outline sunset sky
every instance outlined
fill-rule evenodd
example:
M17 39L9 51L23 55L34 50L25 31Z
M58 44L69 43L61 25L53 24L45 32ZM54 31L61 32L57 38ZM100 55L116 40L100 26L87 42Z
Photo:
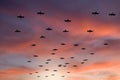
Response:
M0 80L120 80L120 0L0 0ZM97 12L100 14L96 15L92 14L92 12ZM115 14L114 16L110 16L111 12ZM42 12L45 13L41 15L37 12ZM65 22L65 20L71 20L71 22ZM50 27L53 30L45 30ZM70 32L62 32L67 29ZM94 32L86 32L91 29ZM24 18L20 18L17 16L24 16ZM46 38L41 38L42 35ZM14 32L18 30L21 32ZM56 48L58 50L52 50ZM53 52L56 55L52 55ZM70 64L64 64L68 62ZM41 64L44 67L40 67ZM90 53L94 53L93 55ZM48 69L48 71L44 70ZM61 67L58 66L61 65Z

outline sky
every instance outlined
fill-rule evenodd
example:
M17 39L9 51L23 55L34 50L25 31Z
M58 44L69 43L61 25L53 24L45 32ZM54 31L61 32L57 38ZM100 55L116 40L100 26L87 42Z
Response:
M120 0L0 0L0 80L120 80L120 23ZM92 12L97 12L100 14L96 15L92 14ZM110 16L109 13L115 13L115 16ZM43 12L43 15L37 14L37 12ZM67 29L70 32L62 32ZM65 20L69 20L72 22L65 22ZM25 17L23 18L19 18L20 15ZM47 28L51 28L53 30L47 30ZM92 32L88 32L88 30L92 30ZM42 35L46 38L41 38ZM18 30L21 32L14 32ZM52 55L53 52L56 55ZM44 67L40 67L41 64ZM90 53L94 53L93 55ZM64 45L61 44L64 43ZM35 46L32 45L35 44ZM61 67L58 66L61 65Z

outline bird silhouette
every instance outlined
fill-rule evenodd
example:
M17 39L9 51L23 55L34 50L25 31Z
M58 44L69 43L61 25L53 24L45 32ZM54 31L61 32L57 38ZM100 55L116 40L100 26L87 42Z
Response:
M87 30L87 32L91 33L92 32L94 31L92 30Z
M49 27L45 29L49 31L53 29Z
M84 59L83 61L88 61L88 59Z
M29 73L29 75L32 75L34 73Z
M112 12L112 13L107 14L110 16L116 16L116 14Z
M36 72L34 73L38 73L40 72Z
M47 59L46 61L51 61L51 59Z
M36 44L32 44L31 46L36 46Z
M67 65L63 65L63 67L67 67Z
M17 29L13 32L21 32L21 31Z
M59 70L54 70L52 71L57 72Z
M74 44L74 46L79 46L79 44Z
M62 67L62 64L59 64L58 67Z
M67 45L65 43L61 43L61 45Z
M63 30L63 32L70 32L67 30Z
M66 76L62 76L60 77L64 77Z
M41 76L36 76L39 77Z
M96 11L91 13L94 15L99 15L100 13Z
M86 62L81 62L81 64L84 64Z
M45 64L49 64L49 62L45 62Z
M44 76L47 78L49 76Z
M53 49L53 51L57 51L59 49Z
M74 57L69 57L72 59L74 59Z
M40 57L37 55L33 55L33 57Z
M104 45L108 45L108 43L104 43Z
M61 57L60 59L66 59L62 57Z
M89 53L92 55L94 55L94 53Z
M43 65L38 65L39 67L43 67Z
M40 38L45 38L45 36L40 36Z
M67 22L71 22L71 20L69 19L67 19L63 21Z
M77 65L73 65L73 67L77 67Z
M41 11L40 11L38 12L37 13L37 14L42 15L46 14L45 13Z
M70 63L66 63L64 64L68 64Z
M57 53L51 53L51 55L55 55Z
M20 15L18 15L17 18L26 18L24 16Z
M69 73L71 72L66 72Z
M29 62L33 62L31 61L26 61Z
M49 71L49 69L45 69L45 71Z
M51 74L51 76L55 76L55 74Z
M85 50L87 48L82 48L80 49Z

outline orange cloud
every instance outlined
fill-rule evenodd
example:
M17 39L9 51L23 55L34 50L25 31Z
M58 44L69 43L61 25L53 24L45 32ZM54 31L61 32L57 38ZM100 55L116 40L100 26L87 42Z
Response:
M95 70L99 70L106 69L106 70L112 68L117 67L115 66L120 66L119 63L120 62L98 62L91 64L82 66L81 64L81 67L80 67L76 69L72 69L70 70L74 73L79 73L87 71Z

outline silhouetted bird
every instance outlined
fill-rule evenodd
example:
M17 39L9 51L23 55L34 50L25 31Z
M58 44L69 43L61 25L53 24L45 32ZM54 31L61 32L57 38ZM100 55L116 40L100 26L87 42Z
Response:
M33 55L33 57L40 57L37 55Z
M49 71L49 69L45 69L45 71Z
M51 74L51 76L55 76L55 74Z
M60 59L66 59L62 57L61 57Z
M33 62L31 61L26 61L29 62Z
M87 30L87 32L91 33L92 32L94 31L92 30Z
M64 77L66 76L62 76L60 77Z
M40 72L36 72L34 73L38 73Z
M94 15L99 15L100 13L96 11L91 13Z
M74 46L79 46L79 44L74 44Z
M48 28L50 27L46 28L46 30L52 30L52 28Z
M18 16L16 17L18 18L24 18L24 16L20 15Z
M63 30L63 32L70 32L67 30Z
M36 44L32 44L31 46L36 46Z
M55 55L57 53L51 53L51 55Z
M104 43L104 45L108 45L108 43Z
M45 38L45 36L40 36L40 38Z
M37 14L42 15L46 14L45 13L40 11L38 12L37 13Z
M82 48L80 49L85 50L87 48Z
M21 31L16 29L14 32L21 32Z
M43 65L38 65L39 67L43 67Z
M81 62L81 64L84 64L86 62Z
M67 19L63 21L67 22L71 22L71 20L69 19Z
M45 64L49 64L49 62L45 62Z
M109 13L109 16L115 16L116 14L112 12L113 13Z
M58 67L62 67L61 63L60 65L59 63Z
M89 53L92 55L94 55L94 53Z
M61 45L67 45L65 43L61 43Z
M55 72L57 72L57 70L52 70Z
M64 64L68 64L70 63L66 63Z
M73 67L77 67L77 65L73 65Z
M47 59L46 61L51 61L51 59Z
M74 57L69 57L72 59L74 59Z
M41 76L36 76L39 77Z
M57 51L59 49L53 49L53 51Z
M29 73L31 75L34 73Z
M63 65L63 67L67 67L67 65Z
M88 59L84 59L83 61L88 61Z
M44 76L47 77L49 76Z
M69 73L71 72L66 72Z

